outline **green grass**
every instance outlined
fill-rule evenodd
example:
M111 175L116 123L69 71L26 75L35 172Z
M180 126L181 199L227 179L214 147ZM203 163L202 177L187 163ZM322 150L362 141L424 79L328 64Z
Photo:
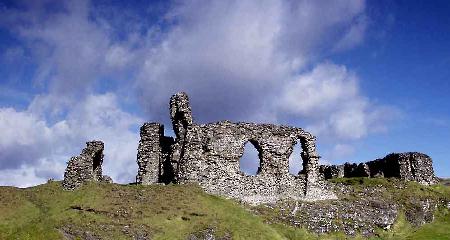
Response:
M450 186L448 186L446 182L429 186L420 185L418 182L405 182L401 180L393 178L340 178L329 180L332 182L352 186L356 193L361 192L368 187L374 187L372 188L382 187L387 190L382 193L388 197L393 198L396 202L406 205L413 200L420 199L426 199L450 202Z
M87 184L77 191L71 192L61 190L59 182L54 182L27 189L7 188L0 188L0 239L61 239L63 230L84 239L84 232L88 231L93 236L105 239L130 239L134 236L140 234L152 239L184 239L191 234L200 234L208 229L212 229L218 237L230 236L236 239L248 239L258 235L261 239L283 239L281 235L266 224L258 217L235 202L206 194L198 187L192 185L146 186L119 185L113 184Z
M251 207L241 205L234 201L206 194L196 185L154 185L150 186L109 184L103 183L90 183L75 191L63 191L60 186L60 182L51 182L40 186L24 189L8 187L0 187L0 239L63 239L64 235L81 239L91 236L101 239L132 239L136 236L145 236L149 239L185 239L191 235L201 236L207 231L213 231L216 238L235 239L347 239L348 237L339 233L319 236L311 233L302 228L296 228L278 223L267 223L264 216L255 215ZM448 210L441 210L433 223L427 224L420 228L415 228L400 217L392 231L380 231L378 239L450 239L450 215ZM418 193L435 197L450 194L449 187L438 185L420 190L420 186L408 185L412 193L399 194L399 198L406 198ZM367 180L348 180L347 184L391 184L388 182L364 182ZM357 235L356 239L363 239Z

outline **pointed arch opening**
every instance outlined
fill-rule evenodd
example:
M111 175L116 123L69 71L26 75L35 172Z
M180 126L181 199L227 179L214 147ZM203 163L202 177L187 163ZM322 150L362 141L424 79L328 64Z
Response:
M301 156L302 151L303 151L301 146L300 141L297 141L293 147L293 151L290 156L289 159L289 173L295 176L299 176L298 175L303 173L303 160Z
M259 150L258 145L255 141L249 140L251 141L246 142L244 146L244 151L239 161L239 167L240 171L247 175L256 175L260 172L261 166L261 154Z

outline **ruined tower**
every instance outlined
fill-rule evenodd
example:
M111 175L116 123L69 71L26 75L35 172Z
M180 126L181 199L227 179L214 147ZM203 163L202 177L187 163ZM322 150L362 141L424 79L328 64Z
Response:
M327 166L319 166L319 156L316 151L316 139L312 134L300 128L281 125L248 123L244 122L234 123L226 120L207 124L195 124L187 93L179 92L170 98L170 116L175 137L164 136L164 125L157 123L145 123L140 130L140 139L137 156L138 171L135 183L147 185L158 183L176 183L180 184L191 183L199 184L206 192L236 199L251 203L266 203L275 202L282 199L313 200L334 199L336 197L326 179L340 177L393 177L409 181L415 181L425 185L437 183L430 156L414 152L390 154L384 158L364 163ZM102 168L104 144L100 141L86 142L87 146L79 156L72 157L68 163L62 184L65 189L72 190L77 188L87 181L106 181L111 182L111 178L102 175ZM258 150L259 165L256 175L248 175L240 171L239 165L246 143L250 143ZM297 175L289 174L289 159L295 145L300 145L303 170Z

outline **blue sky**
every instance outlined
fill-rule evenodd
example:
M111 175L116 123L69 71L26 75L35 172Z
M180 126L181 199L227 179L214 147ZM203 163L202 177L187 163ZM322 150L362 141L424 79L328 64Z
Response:
M390 152L419 151L431 155L438 176L450 177L450 164L447 160L450 135L449 84L450 70L450 4L446 1L210 1L135 1L124 3L113 1L0 1L0 160L0 185L30 186L44 182L49 178L61 179L66 163L71 156L78 154L86 141L96 139L105 141L104 172L118 182L132 182L137 171L136 150L139 139L138 128L144 121L162 121L169 135L171 130L168 113L168 99L176 91L185 91L190 95L195 120L200 123L222 120L268 122L302 127L316 135L323 163L339 164L348 161L360 162L382 157ZM296 171L300 165L298 157L292 161ZM246 162L244 168L256 167L252 162Z
M450 4L446 1L404 1L384 2L381 7L378 2L368 2L367 9L374 25L372 30L368 29L366 41L359 47L338 56L332 56L333 60L354 69L362 80L361 87L368 97L381 103L394 106L402 113L390 126L388 131L384 134L370 136L361 143L361 151L351 159L370 158L363 149L367 149L369 153L376 152L380 154L386 151L419 151L427 153L435 160L435 170L439 176L450 176L450 163L448 159L450 128L449 92L450 88L450 24Z

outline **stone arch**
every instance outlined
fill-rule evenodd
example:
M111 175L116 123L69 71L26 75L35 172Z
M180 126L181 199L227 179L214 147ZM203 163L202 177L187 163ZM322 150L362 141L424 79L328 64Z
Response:
M243 150L242 154L239 159L239 168L240 172L242 172L247 175L256 175L260 173L261 169L262 159L262 155L261 148L256 140L249 140L244 143Z

